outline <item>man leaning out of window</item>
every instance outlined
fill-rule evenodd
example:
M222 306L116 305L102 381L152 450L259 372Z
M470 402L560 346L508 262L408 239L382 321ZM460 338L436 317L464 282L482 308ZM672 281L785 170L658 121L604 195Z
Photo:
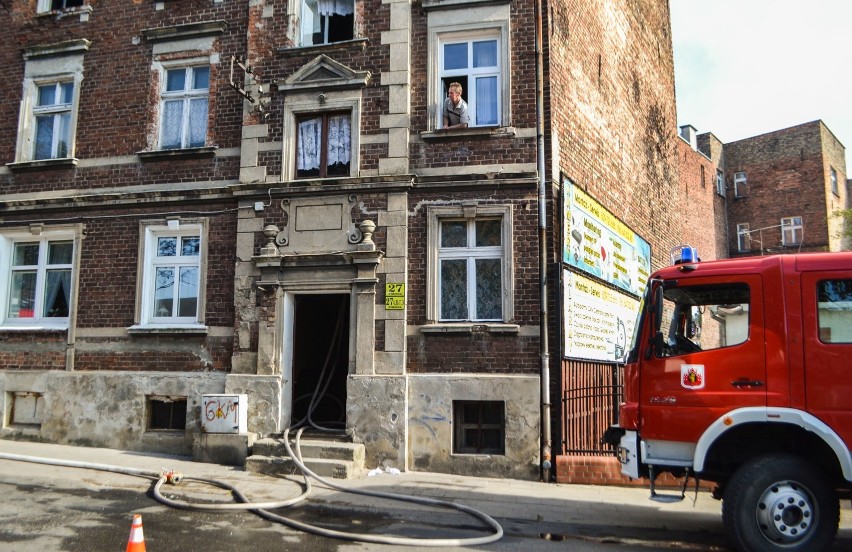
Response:
M443 110L443 129L460 129L467 128L470 118L468 112L468 104L461 98L462 92L462 85L457 82L453 82L449 85L448 96L444 101Z

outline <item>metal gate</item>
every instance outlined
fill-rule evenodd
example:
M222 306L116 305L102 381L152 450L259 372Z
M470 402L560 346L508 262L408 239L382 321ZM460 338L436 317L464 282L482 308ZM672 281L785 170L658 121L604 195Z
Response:
M623 371L619 364L572 360L562 360L563 385L562 410L563 454L597 456L610 455L614 452L611 446L601 444L600 440L605 430L616 421L623 390Z

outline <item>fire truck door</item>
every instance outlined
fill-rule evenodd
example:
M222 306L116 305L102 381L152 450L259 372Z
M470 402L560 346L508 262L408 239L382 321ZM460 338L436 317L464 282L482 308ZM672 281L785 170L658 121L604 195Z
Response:
M644 439L695 442L709 425L725 413L740 407L765 406L767 393L764 343L764 305L760 275L743 275L735 282L718 283L717 279L695 278L666 289L658 345L650 359L643 360L640 387L641 430Z
M852 280L848 271L830 272L806 272L802 276L803 339L805 371L805 399L808 411L826 423L840 435L847 444L852 444L852 402L849 398L852 394L852 379L850 375L850 364L852 357Z

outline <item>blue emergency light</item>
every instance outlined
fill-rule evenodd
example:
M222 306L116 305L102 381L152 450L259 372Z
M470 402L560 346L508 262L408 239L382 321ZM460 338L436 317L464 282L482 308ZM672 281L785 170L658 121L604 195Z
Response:
M672 263L674 265L689 263L699 262L700 259L695 248L687 244L683 244L676 246L672 249L670 254Z

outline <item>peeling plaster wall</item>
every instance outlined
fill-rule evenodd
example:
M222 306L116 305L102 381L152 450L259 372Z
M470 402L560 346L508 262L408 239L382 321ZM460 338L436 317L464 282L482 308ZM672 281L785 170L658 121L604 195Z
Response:
M5 412L8 420L10 393L18 391L42 393L44 407L41 428L4 427L0 432L3 438L31 439L57 443L118 449L164 452L175 454L191 454L193 434L200 431L201 394L224 393L225 374L212 372L179 374L166 372L113 372L107 373L34 371L30 372L0 372L0 411ZM147 395L182 396L187 397L187 419L185 432L146 432L147 421L146 400Z
M506 478L538 479L540 420L538 395L540 378L532 376L498 376L424 375L409 377L409 468L415 471L424 471ZM505 455L494 455L453 454L452 400L505 401Z
M347 426L353 433L354 440L365 444L366 454L366 466L370 468L378 466L405 469L406 465L404 450L405 439L407 378L388 376L349 376L347 388Z

